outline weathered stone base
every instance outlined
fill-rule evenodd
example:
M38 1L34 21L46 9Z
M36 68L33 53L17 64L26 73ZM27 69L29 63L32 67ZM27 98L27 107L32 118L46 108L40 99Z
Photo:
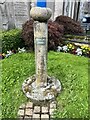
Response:
M29 102L25 104L23 104L19 107L18 116L19 120L51 120L49 119L53 118L53 113L56 108L56 102L53 102L48 105L49 106L44 106L40 107L42 106L37 106L32 103L33 102Z
M28 99L29 98L34 104L39 105L40 105L40 106L45 104L45 105L49 102L55 101L55 99L60 92L61 90L61 84L59 80L52 76L50 77L49 75L47 78L47 83L45 85L38 87L36 83L36 76L34 75L28 78L23 82L22 89Z

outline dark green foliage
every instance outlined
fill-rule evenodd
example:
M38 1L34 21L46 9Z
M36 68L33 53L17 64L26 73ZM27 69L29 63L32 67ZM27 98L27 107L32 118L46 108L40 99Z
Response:
M57 46L61 44L62 40L63 30L63 26L58 24L59 23L57 23L50 21L48 23L48 50L54 50L58 47ZM33 22L35 21L32 20L27 21L23 26L22 33L23 40L25 41L25 45L29 46L28 47L28 49L30 49L34 50L34 37L33 26Z
M16 29L12 29L14 30L6 31L2 32L0 35L2 42L2 52L5 52L5 54L7 50L13 50L11 49L17 50L19 46L20 47L22 48L24 46L24 42L22 41L21 34L21 30Z
M55 23L56 22L59 24L64 26L64 34L76 34L77 35L85 33L84 32L79 22L77 22L70 17L66 16L61 16L63 15L56 17Z

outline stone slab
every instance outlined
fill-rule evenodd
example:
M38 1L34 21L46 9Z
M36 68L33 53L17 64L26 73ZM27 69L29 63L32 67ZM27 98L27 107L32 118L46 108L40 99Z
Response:
M33 108L33 103L32 102L28 102L26 105L26 108Z
M25 116L24 119L25 120L31 120L33 118L29 116Z
M56 108L56 103L55 102L49 103L51 104L47 106L43 105L45 106L37 106L32 104L34 103L30 102L26 102L28 103L23 104L19 107L18 116L20 119L18 120L36 120L36 119L40 120L38 119L42 120L46 119L44 120L50 120L50 118L53 118L53 113Z
M49 115L47 114L42 114L41 117L41 119L49 120Z
M53 102L50 104L50 108L54 108L55 109L56 108L56 104L57 103Z
M33 114L32 118L40 119L38 118L40 118L40 114Z
M23 104L18 108L21 109L25 109L25 104Z
M35 106L34 109L34 111L32 112L36 113L40 113L40 106Z
M18 114L18 116L24 116L24 109L20 110L22 109L19 109Z
M48 113L48 107L42 107L42 113Z
M29 116L33 116L31 115L33 114L32 109L26 109L25 111L25 115Z
M50 115L53 115L53 113L55 109L50 109Z

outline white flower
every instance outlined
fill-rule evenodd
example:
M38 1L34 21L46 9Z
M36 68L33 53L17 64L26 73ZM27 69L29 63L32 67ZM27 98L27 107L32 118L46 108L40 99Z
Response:
M11 51L7 51L6 58L7 58L13 54L13 52Z
M81 56L82 54L82 49L78 48L77 48L76 52L78 56Z
M12 55L13 54L12 51L7 51L7 54Z
M57 47L57 52L60 52L62 49L62 47L60 46Z
M20 49L21 48L18 48L18 52Z
M26 51L24 47L23 48L19 49L21 48L18 48L19 53L25 52Z
M68 51L68 47L66 45L62 47L64 52L67 52Z

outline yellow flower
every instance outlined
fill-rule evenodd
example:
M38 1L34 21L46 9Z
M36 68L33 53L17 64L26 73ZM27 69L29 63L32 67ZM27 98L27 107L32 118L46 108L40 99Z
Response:
M4 56L5 56L5 53L1 54Z
M81 46L82 49L84 49L84 46Z
M90 52L90 48L89 46L89 50Z
M72 48L70 45L69 48Z
M70 47L72 47L72 44L70 44Z
M85 50L82 51L85 52Z
M71 48L74 49L74 46Z

